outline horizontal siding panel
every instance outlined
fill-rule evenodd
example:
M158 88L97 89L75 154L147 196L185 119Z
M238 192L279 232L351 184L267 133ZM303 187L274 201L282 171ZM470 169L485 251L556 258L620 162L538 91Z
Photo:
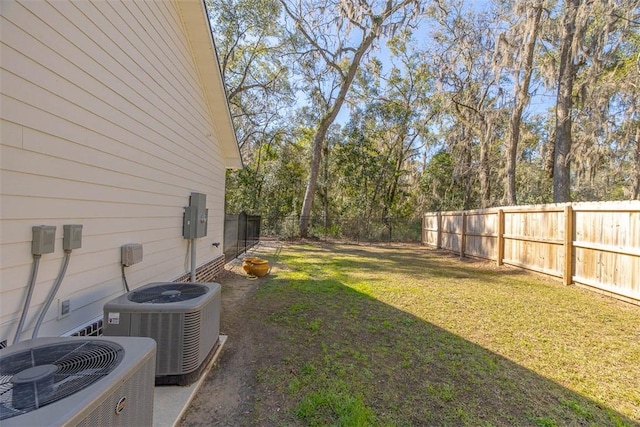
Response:
M22 148L23 132L23 127L14 123L4 120L0 119L0 140L3 145L10 146L18 148Z
M96 183L103 183L132 189L157 193L182 194L187 190L193 189L195 183L203 189L211 185L211 175L202 177L192 173L188 168L176 168L174 174L160 168L134 162L129 159L94 150L89 147L28 129L24 133L27 139L27 145L37 148L37 152L4 148L2 163L4 169L13 171L78 181L83 180ZM149 164L157 164L154 158L147 158Z
M112 7L107 1L93 5L85 4L77 6L87 13L92 13L94 7L107 14L106 20L100 21L100 17L96 12L90 16L102 25L115 25L116 32L111 34L120 34L116 31L127 31L127 38L131 43L124 41L116 42L116 48L122 48L129 58L134 58L144 69L152 83L157 83L157 87L150 87L151 91L159 91L166 93L173 101L169 106L176 109L178 114L185 112L185 122L199 129L198 136L206 132L207 121L205 113L206 109L198 93L200 89L193 84L195 73L189 75L185 68L194 68L191 60L188 64L176 58L175 48L169 44L162 43L162 38L158 36L152 38L151 34L157 27L164 28L167 23L163 21L145 24L145 20L138 21L129 13L135 13L140 9L134 2L119 9L120 15L114 12ZM199 147L193 147L192 154L201 155L198 151ZM128 9L129 15L123 12Z
M188 242L181 237L181 221L174 217L172 219L174 227L109 233L101 235L91 235L91 224L84 222L82 247L73 251L74 265L70 264L68 275L76 271L86 271L90 272L104 265L115 265L119 272L120 260L120 246L129 243L139 243L143 245L144 258L143 265L154 259L154 254L178 248L178 259L184 259ZM2 278L2 291L24 286L28 279L31 263L31 225L22 228L28 238L21 242L9 244L4 242L0 250L0 255L3 261ZM62 224L57 227L55 246L57 250L52 254L44 255L41 262L38 278L45 281L55 279L62 257L61 251L62 245ZM208 237L197 241L197 258L202 262L216 256L220 255L221 249L213 247L211 243L215 241L219 242L222 236L222 227L209 224ZM182 266L183 263L175 262L170 258L165 259L161 257L157 263L167 263ZM184 270L177 270L175 275L182 274ZM146 218L146 222L153 222Z
M120 247L115 246L108 250L100 252L84 253L84 249L78 249L72 252L67 273L60 290L59 295L69 295L94 286L100 287L105 282L121 282ZM173 258L183 259L186 252L186 242L183 249L178 250L174 242L161 242L154 245L149 243L143 244L144 250L144 260L135 266L138 270L145 271L144 277L148 279L153 276L170 272ZM3 270L3 305L9 311L16 309L18 303L15 299L23 298L25 285L28 282L31 264L26 267ZM40 265L37 284L33 296L33 304L42 304L58 273L63 258L59 254L43 255ZM182 268L175 272L176 276L185 272ZM62 242L56 242L61 246Z
M5 291L12 291L20 288L24 289L28 283L29 278L32 266L31 244L21 244L3 245L2 249L3 263L3 268L0 272L1 282L0 287L3 293L3 300ZM61 249L62 245L61 239L56 239L56 246L57 249L55 253L43 255L39 264L37 283L53 283L59 272L63 257ZM4 258L10 252L4 248L7 246L21 255L20 262L13 264L8 264L9 258L5 262Z
M63 224L83 223L83 238L94 237L99 238L104 235L121 234L127 238L126 243L134 242L133 238L140 234L147 235L153 235L169 228L177 236L181 236L182 228L182 216L170 215L169 216L152 218L145 216L137 218L124 217L116 218L97 218L75 217L69 216L65 218L54 220L50 218L41 218L44 220L34 224L34 220L23 218L11 220L2 219L0 232L3 246L18 243L31 244L32 235L31 226L43 224L57 226L56 237L61 238ZM215 199L213 203L209 204L208 237L215 239L222 235L223 216L220 211L214 209Z
M136 17L138 22L141 24L140 28L149 28L148 33L151 41L162 40L165 45L169 47L176 58L177 64L188 64L191 66L185 69L189 76L194 81L198 79L198 74L189 49L189 42L184 35L185 33L176 3L174 2L164 2L160 4L142 3L136 3L137 12L129 8L130 12ZM156 22L162 22L163 26L162 31L158 31L159 27L153 25L149 25L154 18ZM199 93L202 103L202 107L206 104L204 100L204 94Z
M122 103L117 107L107 103L108 96L97 102L92 94L63 79L35 63L23 67L31 71L19 74L18 67L14 67L7 72L3 72L3 79L11 89L3 91L6 94L45 111L55 111L58 116L68 121L93 130L98 133L120 141L129 141L133 136L147 142L146 146L151 148L146 152L163 159L188 159L187 152L176 148L173 141L182 142L204 140L204 134L190 135L181 129L174 130L163 124L168 122L168 117L158 111L155 119L136 105ZM201 149L197 152L204 162L212 160L211 149L208 153ZM17 52L6 48L4 58L13 56L22 57ZM36 86L35 82L38 77L42 78ZM104 93L110 93L105 85ZM50 110L57 104L58 109Z
M146 58L131 45L131 30L125 35L113 27L112 23L99 14L94 3L86 2L78 2L74 4L66 2L55 2L47 6L27 4L33 8L46 15L44 22L35 17L20 15L13 19L33 20L30 24L40 26L42 32L54 25L55 29L46 34L53 39L37 37L42 43L56 45L56 51L73 63L82 61L82 67L88 74L111 79L104 84L120 82L114 89L119 93L128 94L121 85L136 82L139 86L129 86L129 90L136 90L143 99L150 94L165 94L165 96L153 99L151 105L164 105L174 109L174 116L189 108L189 103L176 92L171 96L166 93L167 81L157 82L157 76L149 75L150 63L137 64ZM95 22L88 20L85 13L97 20ZM182 101L178 109L172 106ZM41 11L42 6L48 8L45 12ZM189 117L183 117L187 122ZM168 102L168 97L173 102ZM109 7L107 2L103 3ZM203 120L201 125L207 121Z
M160 189L156 187L154 192L148 191L129 189L124 186L120 188L114 185L105 185L89 182L75 181L16 172L3 171L1 176L4 188L3 194L70 200L95 201L117 203L129 203L156 206L174 206L184 202L184 191L179 195L171 195L159 193Z
M53 225L58 226L58 231L61 232L63 224L79 223L83 223L83 236L86 237L90 236L99 237L103 235L120 233L130 237L133 233L142 232L154 232L169 228L174 229L182 225L181 218L176 218L172 216L164 218L156 218L152 221L146 218L82 218L76 217L53 221L48 222L47 225ZM30 243L32 238L31 227L34 225L32 220L24 219L15 219L5 223L12 226L6 226L4 221L0 230L3 244L22 243ZM209 228L215 228L211 217L214 216L210 210Z
M3 93L40 110L57 112L57 116L67 121L78 125L80 129L89 128L103 135L110 135L112 139L120 141L147 141L148 153L155 153L175 168L179 165L188 165L201 170L212 163L199 158L192 158L186 157L187 152L176 147L176 142L182 141L178 138L175 143L159 133L145 134L146 127L124 115L120 115L109 121L98 115L30 83L11 73L3 71L0 77L9 88ZM77 133L71 136L76 140L81 136ZM37 116L30 119L32 123L37 120ZM13 121L20 120L20 117L13 117ZM11 114L4 117L11 120ZM101 110L103 115L108 108ZM31 148L25 143L24 148ZM87 140L85 135L81 141ZM165 149L170 146L173 150ZM28 125L31 123L27 122L22 124Z
M166 39L167 31L170 25L161 14L156 16L155 22L151 22L146 15L153 15L153 11L158 9L156 4L130 3L116 11L107 2L94 5L106 16L107 22L114 24L119 31L127 31L129 35L128 40L134 40L133 44L126 44L127 48L122 50L137 53L137 60L144 61L143 68L154 77L160 87L164 88L177 100L182 100L185 92L193 95L194 88L187 83L190 81L195 81L197 77L193 63L189 56L183 54L188 52L186 43L182 47L182 53L175 40ZM189 103L185 103L180 106L186 110L193 108ZM204 101L200 98L201 102L198 106L204 110ZM200 116L202 122L206 124L206 117ZM162 33L156 30L162 28ZM120 43L115 43L119 46L124 46ZM176 36L184 40L182 36Z
M131 217L144 218L167 217L182 217L183 208L158 205L146 205L126 203L117 203L98 201L41 198L11 195L5 195L1 206L3 219L28 218L37 221L45 219L56 219L67 218L71 216L102 218L127 218Z
M105 243L103 239L83 237L83 247L73 251L61 293L66 289L75 289L74 280L78 289L84 289L89 284L95 284L97 277L100 277L99 284L110 278L120 280L120 247L124 244L134 242L143 244L144 257L142 262L128 268L127 271L136 270L141 278L141 284L151 281L167 281L179 276L188 271L188 265L179 261L186 260L188 247L187 242L180 237L171 236L173 230L166 230L165 234L170 237L152 239L141 234L130 236L123 234L110 236L110 244ZM2 246L3 264L13 265L1 271L2 305L9 312L17 306L16 299L24 298L24 289L28 281L31 269L31 261L25 264L18 263L27 259L24 255L30 252L30 242ZM33 303L41 303L56 277L63 259L60 250L63 240L59 236L56 240L56 253L44 255L40 263L37 286L38 291L34 294ZM197 244L198 265L221 255L221 249L212 246L209 239L201 239ZM11 258L15 253L21 256L17 262ZM97 275L100 271L108 272L107 276ZM130 285L135 286L136 282L132 281ZM217 236L218 242L222 236Z
M28 36L23 37L16 37L15 47L28 54L30 50L36 50L32 55L38 58L47 58L46 67L42 66L40 68L50 68L56 72L50 72L51 76L48 80L44 74L41 78L46 88L62 94L66 94L72 91L68 96L73 96L74 102L81 102L83 93L100 92L102 96L98 100L101 104L103 99L109 99L115 97L111 102L120 109L124 105L129 105L128 114L121 114L116 117L105 117L112 123L121 124L122 120L131 121L130 116L144 114L148 109L160 118L154 119L145 127L135 126L130 129L136 129L138 137L144 136L144 128L156 138L166 140L164 134L170 132L176 140L185 139L182 135L188 133L180 124L188 122L188 117L180 116L178 122L158 110L153 105L162 105L162 101L158 99L151 103L139 97L128 103L111 88L122 86L125 79L116 77L106 70L103 65L93 60L89 57L81 57L73 59L74 53L64 51L64 44L61 45L63 57L43 46L37 51L37 43L24 43ZM84 68L95 63L98 68L88 73L83 72L74 74L73 84L58 76L68 74L68 70L78 62L82 63ZM39 70L37 64L26 64L21 66L15 65L20 75L24 74L29 75L35 73L37 77L44 70ZM201 126L199 130L191 130L189 140L195 140L201 139L211 130ZM119 111L115 107L103 108L94 107L94 114L114 114ZM164 127L165 132L160 132L153 127L163 128L165 123L173 120L176 131ZM197 159L207 155L207 151L200 148L196 150L192 148L191 152L197 155ZM119 93L126 93L131 98L131 87L120 87ZM139 90L148 93L156 93L160 88L151 89L145 88ZM103 84L96 80L96 76L110 79ZM169 142L164 148L175 150L175 146ZM100 131L105 134L111 134L111 129ZM176 104L176 100L172 99L168 105L172 106ZM81 84L85 89L80 91L76 84ZM184 150L172 153L179 156ZM178 111L172 110L173 116L177 115ZM23 31L14 26L15 32ZM185 141L184 147L191 146ZM49 37L60 36L56 33ZM11 50L7 49L7 53L11 55Z
M120 266L120 251L116 250L90 254L72 253L67 274L55 299L71 299L71 306L75 309L90 303L98 297L120 295L123 291ZM172 280L187 272L183 264L176 265L175 260L184 260L187 250L186 241L181 247L170 241L151 242L144 245L144 258L142 262L126 269L128 282L131 289L150 282ZM37 282L32 299L31 311L38 313L52 286L62 262L62 256L41 263ZM22 286L3 289L3 297L0 306L1 313L0 323L6 323L19 316L21 305L24 300L30 267L22 270L23 276L19 281ZM210 245L200 241L198 247L199 254L197 266L222 254L219 250L207 249ZM57 317L57 308L52 305L46 319L54 321ZM3 271L3 283L7 280ZM131 274L130 270L135 270L135 275ZM101 280L97 281L98 276Z
M119 268L120 258L120 247L125 244L134 242L143 244L145 256L157 251L188 244L181 236L181 229L177 226L167 229L130 233L116 233L98 236L87 235L84 223L83 232L82 247L73 251L72 255L80 260L78 265L89 271L102 265L116 263ZM3 264L16 265L25 258L24 254L30 254L30 242L3 245L1 254L3 258ZM42 256L48 259L54 256L60 256L62 247L62 227L58 227L56 235L56 254Z
M58 117L41 109L34 107L2 93L0 96L0 104L2 108L0 111L2 121L8 121L23 127L23 132L29 128L36 129L42 132L62 138L70 140L75 140L82 137L85 128Z
M119 271L111 267L98 269L89 276L85 274L71 275L63 281L59 292L56 298L70 298L72 313L77 309L94 301L123 293L123 289ZM2 315L0 319L0 324L9 325L20 316L20 311L16 307L21 307L24 302L25 289L5 293L0 304ZM33 327L33 323L39 314L40 308L53 282L39 282L34 289L33 299L25 327L28 329ZM91 281L84 281L81 288L76 281L83 282L88 276ZM52 304L50 311L57 311L57 307ZM96 277L101 277L103 281L96 283ZM78 290L74 293L69 290L74 288ZM100 314L93 312L93 318ZM95 284L95 286L87 286L87 283ZM80 324L76 318L74 323ZM119 281L120 287L116 288Z
M82 247L73 251L73 257L82 261L76 268L90 271L102 265L116 265L119 269L120 261L120 246L129 243L141 243L143 247L145 261L154 254L173 248L181 248L179 258L185 258L187 243L181 236L181 228L175 228L131 233L121 233L98 236L83 235L83 242ZM7 244L2 245L0 254L3 259L2 280L2 290L11 289L18 286L23 286L19 282L27 280L28 272L25 268L31 266L31 241L19 243ZM50 262L57 263L62 257L62 227L58 227L55 253L43 256L39 273L39 279L53 279L58 273L57 267L51 270L51 277L47 275L44 265ZM220 254L220 249L213 247L211 243L220 241L223 229L219 228L215 233L209 233L208 237L197 242L197 249L204 251L197 254L199 260L203 262L207 259L202 257ZM172 263L181 266L182 262L175 261ZM84 223L83 233L87 228Z
M56 298L71 299L71 316L57 320L57 301L51 306L41 332L45 334L61 334L101 314L102 304L123 292L119 250L124 243L142 243L145 260L126 269L131 288L153 281L173 280L188 271L188 242L181 237L183 209L192 191L206 193L209 212L208 236L197 241L197 266L221 255L221 249L211 244L222 241L225 169L221 146L176 4L172 2L61 2L3 2L0 24L3 28L1 75L2 85L0 120L2 129L0 232L2 236L0 280L0 339L11 336L23 302L31 267L31 226L42 224L57 226L56 251L42 257L25 336L30 335L30 328L59 271L62 260L62 224L83 224L83 246L73 251L67 273Z
M90 4L86 2L75 5L92 20L96 25L113 26L115 31L109 32L109 37L113 39L113 46L106 45L107 52L120 51L136 62L151 79L150 84L156 84L149 89L160 91L178 103L177 107L187 111L193 108L183 95L192 93L193 89L185 83L195 77L195 73L190 74L184 70L187 67L193 70L193 63L189 58L185 58L181 61L176 58L175 49L171 45L164 43L160 36L152 37L151 33L155 31L155 27L164 28L167 23L162 21L150 22L143 17L139 21L134 14L141 16L139 7L133 3L119 7L117 13L108 2ZM202 123L206 123L205 115L200 115ZM128 69L128 62L122 61L123 65ZM185 68L185 61L190 62ZM201 109L204 104L198 105Z

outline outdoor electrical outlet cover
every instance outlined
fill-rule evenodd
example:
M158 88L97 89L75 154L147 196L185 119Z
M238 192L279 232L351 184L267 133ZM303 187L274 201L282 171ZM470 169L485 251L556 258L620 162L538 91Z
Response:
M55 246L55 238L56 226L48 226L42 225L40 226L33 226L32 229L33 236L32 241L32 255L41 255L50 253L54 252Z
M133 243L129 244L126 244L121 247L121 264L127 267L142 261L143 259L143 248L142 244Z
M68 299L66 300L59 300L60 308L60 313L59 318L66 317L70 312L70 300Z
M79 224L68 224L63 226L63 249L66 250L79 249L82 245L82 230L83 226Z

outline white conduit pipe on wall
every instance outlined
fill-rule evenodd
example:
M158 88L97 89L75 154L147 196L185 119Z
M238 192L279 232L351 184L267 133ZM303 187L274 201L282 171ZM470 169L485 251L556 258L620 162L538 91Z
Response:
M64 251L65 253L63 263L60 271L52 289L42 309L39 317L33 331L32 338L36 338L40 327L50 306L56 295L64 278L70 259L71 254L72 250L68 249Z
M191 239L191 256L190 260L191 264L191 268L190 281L192 282L196 282L196 239Z
M18 325L14 339L13 344L19 342L22 331L27 314L34 288L38 271L41 255L35 254L33 256L33 262L32 269L28 285L27 294L25 302Z

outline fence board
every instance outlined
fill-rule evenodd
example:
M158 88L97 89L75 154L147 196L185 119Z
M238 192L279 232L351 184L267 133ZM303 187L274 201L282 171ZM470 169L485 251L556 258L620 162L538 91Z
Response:
M562 278L565 283L584 285L617 295L628 301L640 304L640 201L581 203L507 207L468 211L430 212L423 215L423 244L438 247L465 255L495 260L499 265L504 263Z
M439 213L434 213L432 214L425 214L423 218L423 225L422 240L425 244L436 247L440 247L438 242L439 226Z
M496 259L497 255L497 223L498 217L497 212L479 211L470 211L467 216L466 228L465 232L468 237L466 239L466 244L464 252L469 255L487 259Z
M573 281L591 286L596 282L601 289L611 292L615 292L627 297L640 299L640 237L640 212L631 210L627 212L622 211L601 209L576 211L575 247L575 273L573 277Z

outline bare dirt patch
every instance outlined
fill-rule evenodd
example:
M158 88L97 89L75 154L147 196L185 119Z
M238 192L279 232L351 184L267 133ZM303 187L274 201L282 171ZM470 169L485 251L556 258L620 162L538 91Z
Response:
M221 334L229 336L219 359L209 374L181 422L182 426L202 426L206 425L227 426L239 426L252 425L250 416L255 399L257 359L265 356L259 350L264 344L264 337L260 337L261 321L253 314L254 306L253 296L259 285L270 278L249 278L242 268L241 261L237 259L226 266L226 270L217 279L222 288ZM263 242L254 250L250 252L251 256L273 256L277 250L277 242ZM272 272L278 271L278 265L272 265Z

